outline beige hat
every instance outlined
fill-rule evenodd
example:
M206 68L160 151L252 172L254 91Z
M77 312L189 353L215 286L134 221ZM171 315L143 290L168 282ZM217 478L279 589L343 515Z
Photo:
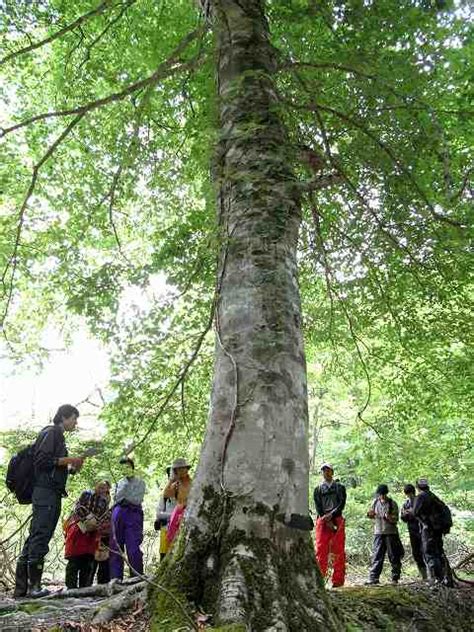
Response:
M174 461L172 465L172 469L175 470L179 468L191 468L191 465L187 463L187 460L183 458L179 458Z

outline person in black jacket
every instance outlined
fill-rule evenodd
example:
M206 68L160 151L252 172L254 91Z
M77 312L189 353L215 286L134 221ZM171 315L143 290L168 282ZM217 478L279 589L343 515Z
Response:
M441 501L431 492L427 479L417 479L416 486L419 491L414 504L413 514L418 519L421 524L421 537L423 554L428 573L428 578L430 583L442 583L448 586L453 586L452 573L444 551L443 542L443 531L437 524L437 518L440 511L440 505Z
M323 577L327 575L329 554L331 551L333 558L333 569L332 584L334 588L343 586L345 579L345 522L342 514L346 501L346 490L344 486L333 478L333 466L325 462L320 468L324 480L314 489L314 500L318 516L315 531L315 546L316 558Z
M34 454L34 472L35 478L32 499L32 517L28 536L17 562L16 571L14 596L18 598L27 595L33 598L45 596L49 592L41 588L44 559L49 550L49 543L54 533L61 512L61 498L66 495L66 485L69 466L77 472L81 469L84 458L69 457L64 438L64 432L74 431L80 411L68 404L60 406L53 420L53 424L41 430L35 443Z
M404 492L407 498L401 509L401 520L407 524L412 552L414 560L419 570L421 576L425 581L427 578L427 572L422 550L421 529L421 525L419 521L413 514L413 509L416 498L415 491L415 487L411 484L404 485Z

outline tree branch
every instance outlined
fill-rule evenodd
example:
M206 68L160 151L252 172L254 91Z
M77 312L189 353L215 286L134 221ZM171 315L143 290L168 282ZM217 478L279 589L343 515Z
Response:
M5 290L5 283L8 271L12 266L12 271L10 277L5 308L0 322L0 326L3 326L6 318L13 294L13 285L17 267L17 257L24 221L25 213L29 200L33 194L41 167L46 163L60 145L82 119L86 113L80 113L74 118L57 138L50 146L40 160L33 168L31 181L20 208L16 236L12 254L6 266L2 275L1 282Z
M433 218L440 222L444 222L449 224L458 228L462 228L462 224L457 221L452 219L437 212L415 179L404 164L395 154L391 148L384 142L368 127L356 119L334 108L314 102L307 104L301 105L290 102L289 105L298 109L307 109L310 111L321 110L332 114L350 125L360 130L380 148L400 170L411 183L424 203L425 203Z
M333 273L327 255L325 244L322 236L321 227L318 214L315 207L312 208L315 229L322 253L327 287L332 306L333 298L333 294L336 296L346 319L355 349L366 378L367 386L367 394L366 399L362 407L358 411L357 416L360 421L372 429L375 434L380 438L382 438L380 433L376 427L362 417L363 414L370 404L372 388L370 374L361 350L360 345L361 341L356 334L352 318L347 309L344 299L337 290L333 282Z
M205 27L201 27L191 32L184 37L168 58L157 67L154 73L145 78L130 85L120 91L82 105L57 111L41 113L14 125L0 130L0 138L5 136L10 133L18 130L38 121L53 118L63 117L73 115L84 114L104 106L121 100L141 89L153 83L171 76L183 70L194 67L197 62L196 57L186 62L178 63L178 57L187 47L190 43L205 32Z
M307 193L320 190L334 185L343 182L344 179L340 173L335 172L333 173L319 176L313 179L296 183L297 188L303 193Z
M347 185L370 215L373 217L379 229L396 247L404 252L409 256L410 260L419 265L424 265L416 259L408 247L403 245L386 227L375 211L373 210L358 189L345 172L339 163L334 157L331 148L324 121L317 107L313 109L323 139L323 143L326 155L333 168L340 174ZM415 268L410 270L423 288L423 284L419 278ZM304 80L298 76L299 81L305 90L307 90Z
M93 40L90 45L86 46L86 52L82 61L79 65L79 69L88 61L90 60L90 56L92 49L106 34L123 16L126 12L137 0L128 0L121 8L118 14L112 19L108 23L100 33Z
M333 62L309 62L287 60L278 65L278 70L291 70L303 68L337 70L357 75L367 79L375 80L379 79L376 75L370 74L350 66Z
M111 0L104 0L96 8L83 15L50 36L42 40L30 44L30 45L12 52L0 59L0 66L17 57L28 53L52 42L80 26L85 22L109 9L122 4L122 1L113 6ZM129 6L137 0L129 0L125 3Z

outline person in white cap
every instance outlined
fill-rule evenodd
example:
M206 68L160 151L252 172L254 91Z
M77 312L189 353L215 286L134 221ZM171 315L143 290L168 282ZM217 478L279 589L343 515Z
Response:
M345 579L345 522L342 514L346 501L346 491L345 486L333 479L334 469L330 463L323 463L320 469L324 480L314 489L314 500L318 516L315 531L315 546L316 558L323 577L327 575L329 552L333 557L333 567L332 584L334 588L343 586Z

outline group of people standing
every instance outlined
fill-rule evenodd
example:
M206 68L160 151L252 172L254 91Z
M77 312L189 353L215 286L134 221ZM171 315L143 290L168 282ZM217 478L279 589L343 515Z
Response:
M423 579L433 583L452 585L452 578L443 547L443 535L448 532L452 523L449 509L430 489L427 479L417 479L416 487L408 483L404 488L406 499L402 507L400 516L402 520L407 523L413 557ZM332 584L334 588L344 586L346 561L345 548L345 521L342 514L346 503L346 489L340 481L334 479L334 468L329 462L321 465L322 481L314 490L314 500L318 516L315 531L315 548L317 561L323 577L327 575L329 555L332 555L333 563ZM397 503L389 495L389 490L387 484L380 484L376 490L375 497L367 513L367 517L374 521L374 536L371 563L367 585L379 585L386 554L390 562L392 584L398 584L401 573L404 550L398 530L399 511Z
M67 589L84 587L92 585L97 570L97 584L106 583L112 578L123 579L124 565L125 559L134 573L143 574L143 556L140 546L143 539L143 513L142 504L145 492L145 482L135 475L133 459L125 457L119 461L122 477L115 486L112 503L111 484L107 481L100 481L93 490L86 490L82 492L72 512L64 523L66 570L65 581Z
M144 481L135 473L135 465L132 459L123 456L119 462L122 476L113 488L107 480L99 481L93 490L84 490L75 504L74 508L63 524L66 563L65 581L67 589L91 586L96 578L98 583L106 583L112 579L123 580L125 561L129 567L131 575L143 575L143 555L142 550L144 514L142 506L146 489ZM32 517L29 532L16 566L14 596L20 598L26 595L38 599L49 593L42 586L44 560L61 514L61 500L65 497L68 473L80 471L86 457L69 457L63 433L74 430L80 412L72 405L63 405L58 409L52 424L40 431L34 446L34 483L32 499ZM191 484L189 473L190 466L185 459L178 459L167 469L168 479L159 508L155 528L161 531L160 553L162 557L167 553L177 535L184 513Z
M143 575L143 555L141 549L144 516L142 505L146 489L144 481L135 474L135 466L132 459L124 456L120 461L122 478L116 483L114 490L108 481L99 481L93 490L84 490L64 524L66 568L66 587L76 588L92 585L96 572L98 583L105 583L114 578L122 580L126 561L132 574ZM46 593L41 584L44 561L61 513L61 500L66 494L68 472L81 470L86 456L69 457L63 433L74 430L80 412L72 405L63 405L58 410L51 424L39 433L33 450L34 482L32 497L32 517L29 533L17 562L14 596L43 597ZM413 555L423 579L450 584L449 567L443 549L443 534L447 533L452 523L449 509L430 489L426 479L418 479L415 487L409 483L404 489L406 497L400 518L407 523ZM316 558L323 576L327 576L330 553L333 559L332 585L337 588L345 582L345 521L343 515L346 502L346 489L340 481L334 479L334 467L326 462L321 467L322 481L314 491L314 500L318 516L315 531ZM398 583L404 552L398 530L399 510L396 502L390 497L387 484L377 486L375 497L367 513L368 518L374 521L374 536L372 560L367 584L378 584L387 553L391 565L393 584ZM157 509L155 529L160 532L160 557L164 557L174 542L184 515L191 484L189 473L190 466L185 459L180 458L167 468L168 481Z

